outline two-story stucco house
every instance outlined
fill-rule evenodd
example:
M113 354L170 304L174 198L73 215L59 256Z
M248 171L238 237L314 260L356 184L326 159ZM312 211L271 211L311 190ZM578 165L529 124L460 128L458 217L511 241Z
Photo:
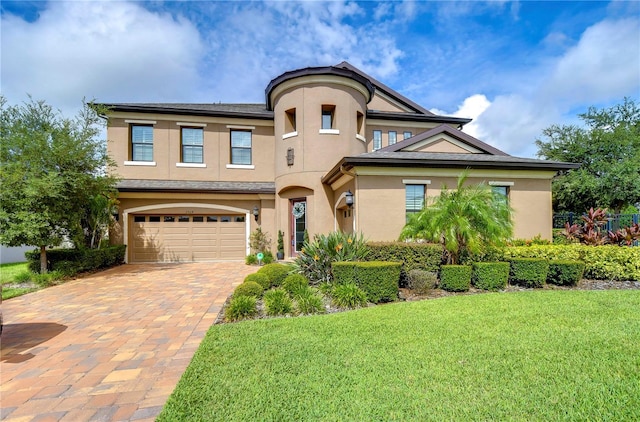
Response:
M469 183L486 182L507 197L515 211L515 238L552 237L551 179L560 170L577 167L571 164L513 157L461 131L469 119L436 115L345 62L335 66L307 68L287 72L273 79L266 88L264 104L106 104L112 108L108 124L109 153L118 165L119 219L111 239L128 245L128 262L183 261L242 259L249 253L248 237L259 226L275 240L279 229L285 233L285 256L295 256L301 247L305 229L310 235L338 230L362 232L371 241L396 241L409 213L420 211L427 197L438 195L444 183L453 188L461 171L470 168Z

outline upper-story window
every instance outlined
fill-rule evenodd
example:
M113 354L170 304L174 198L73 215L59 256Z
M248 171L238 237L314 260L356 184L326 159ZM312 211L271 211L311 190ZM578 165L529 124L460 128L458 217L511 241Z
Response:
M397 132L395 131L389 131L388 136L388 144L390 145L394 145L397 141Z
M133 124L130 126L131 142L131 161L144 161L153 162L153 125L148 125Z
M203 163L203 129L199 128L181 127L181 161L184 163Z
M412 137L412 132L408 131L404 131L403 135L403 139L407 139L411 137Z
M382 144L382 131L380 130L374 130L373 133L373 149L374 151L380 149Z
M284 132L285 134L289 133L296 132L296 111L295 107L285 111L285 125Z
M333 129L335 123L334 119L335 115L335 105L322 105L322 114L321 129Z
M252 161L252 132L248 130L231 130L231 164L244 165L251 165Z
M509 186L495 185L494 184L491 188L495 196L501 200L504 201L508 202L509 198Z

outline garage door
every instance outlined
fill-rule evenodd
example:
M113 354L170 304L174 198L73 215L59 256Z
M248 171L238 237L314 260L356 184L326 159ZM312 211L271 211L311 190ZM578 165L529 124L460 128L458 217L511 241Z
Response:
M134 215L130 217L130 237L129 242L130 262L181 262L244 259L246 250L246 224L244 215Z

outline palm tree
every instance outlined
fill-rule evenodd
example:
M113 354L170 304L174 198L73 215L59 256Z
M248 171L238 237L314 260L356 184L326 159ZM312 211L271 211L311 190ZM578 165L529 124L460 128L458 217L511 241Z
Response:
M416 240L420 239L435 242L442 243L446 252L448 264L458 264L461 257L469 253L479 253L486 247L499 245L511 238L513 230L513 223L511 218L512 210L504 196L494 193L491 188L484 183L473 185L463 186L469 171L465 171L459 176L456 190L448 190L445 185L439 197L431 198L431 204L418 213L411 215L400 235L400 240Z

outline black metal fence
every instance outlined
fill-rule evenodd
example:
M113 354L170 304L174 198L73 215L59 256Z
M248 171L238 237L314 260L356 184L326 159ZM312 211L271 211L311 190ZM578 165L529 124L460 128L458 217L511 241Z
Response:
M640 214L607 214L607 220L606 231L615 231L621 228L630 226L639 222L640 220ZM559 213L553 215L553 229L561 229L565 227L565 223L569 223L570 225L582 223L581 217L586 214L571 213Z

